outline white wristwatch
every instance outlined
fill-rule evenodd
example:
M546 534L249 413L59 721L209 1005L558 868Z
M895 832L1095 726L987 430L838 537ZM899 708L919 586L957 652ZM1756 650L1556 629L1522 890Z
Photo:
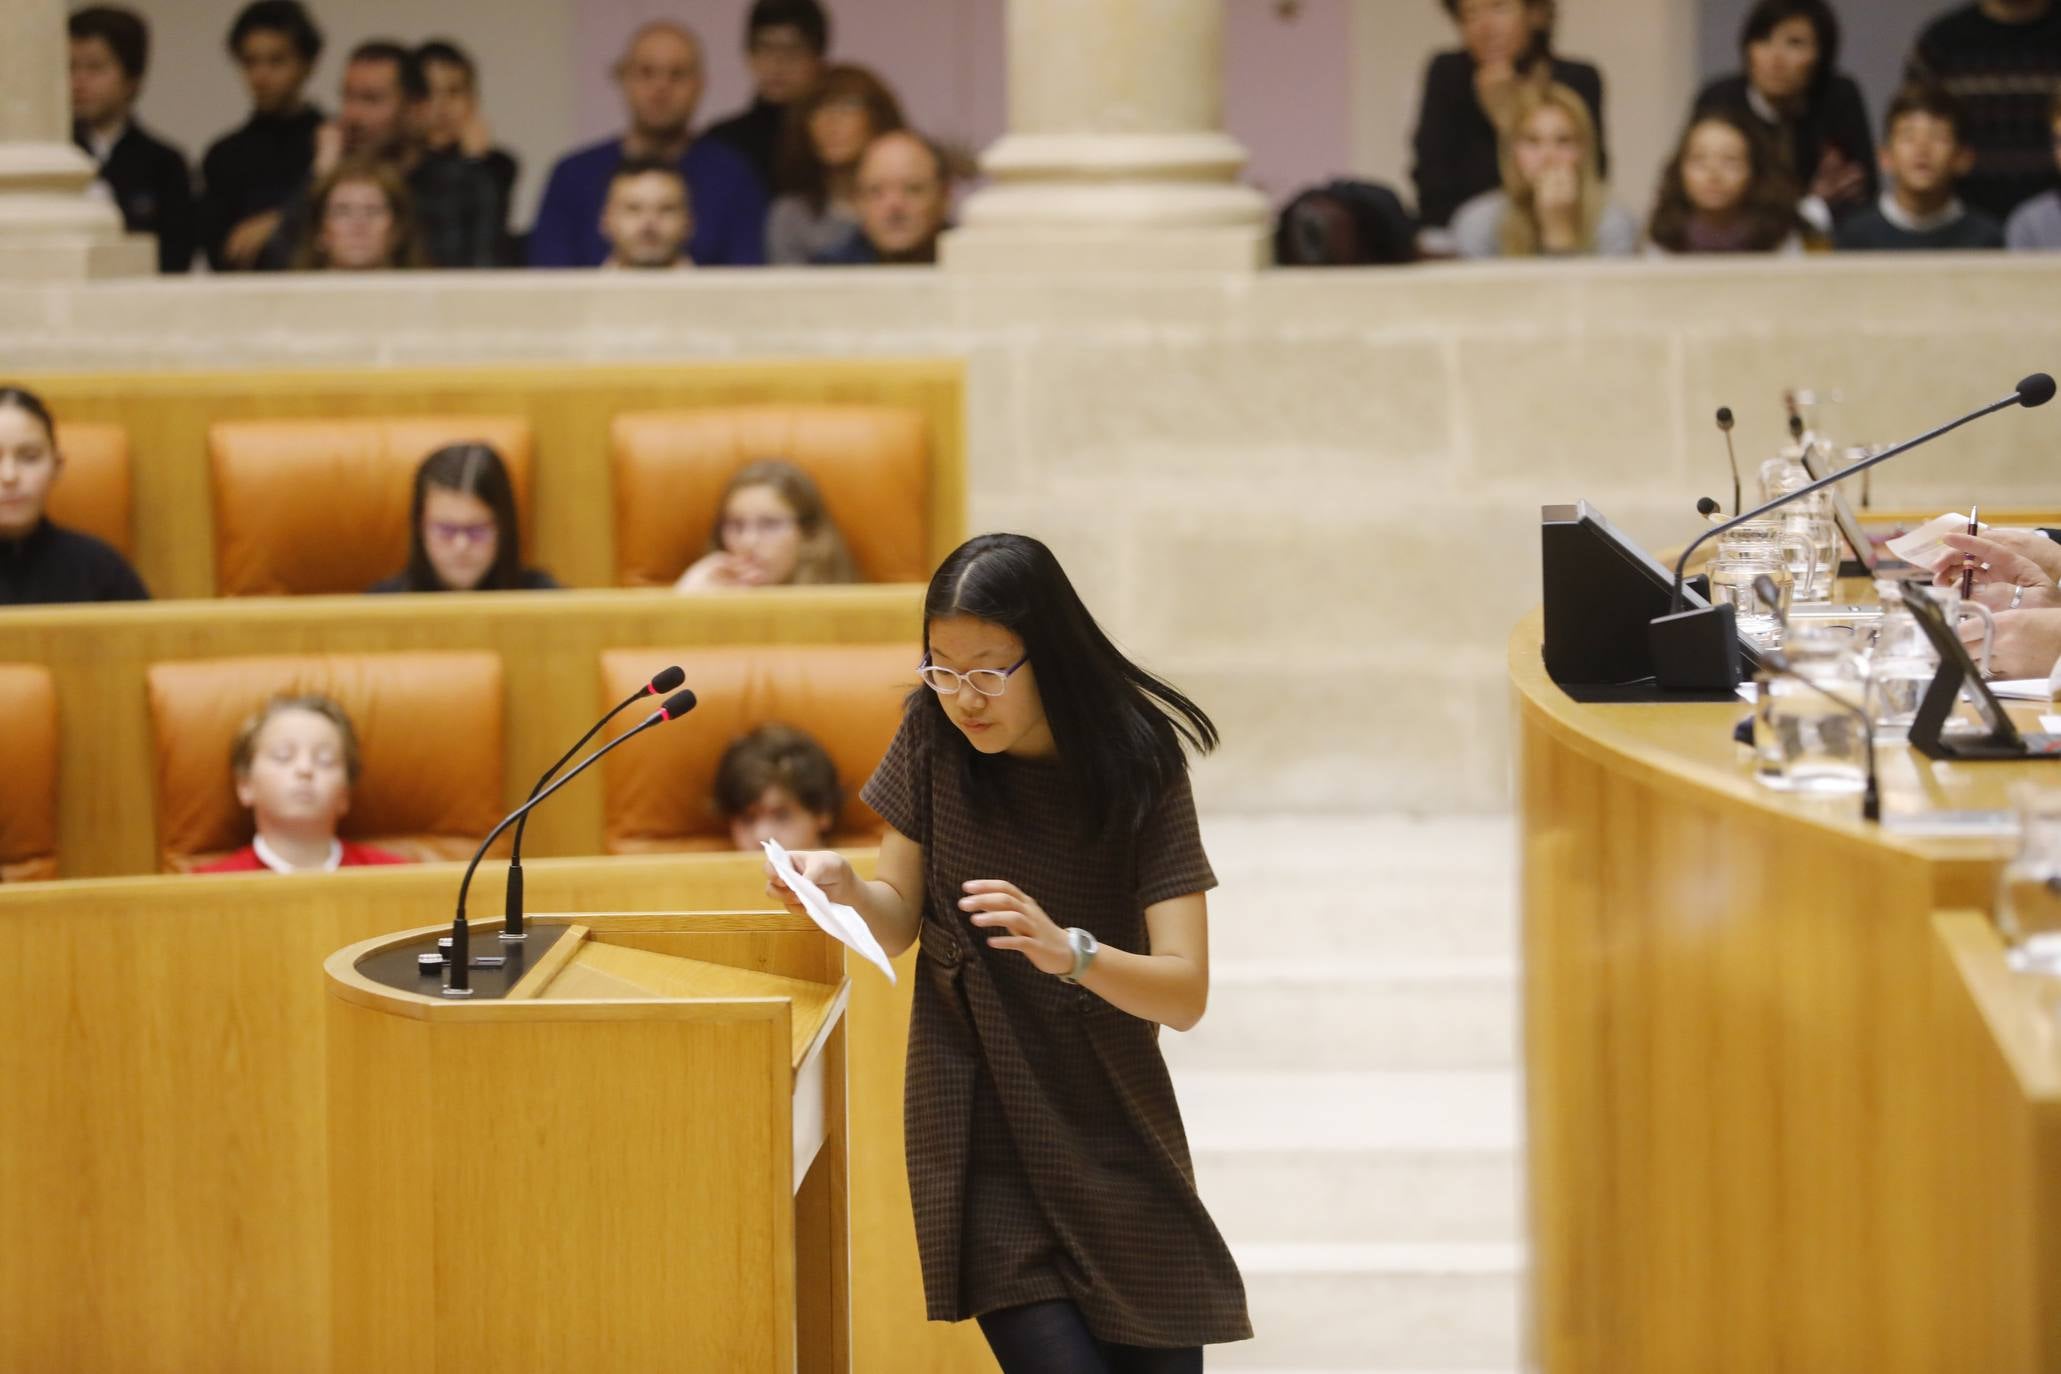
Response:
M1070 984L1078 983L1092 965L1099 950L1099 944L1091 932L1079 927L1068 927L1066 933L1073 957L1073 964L1069 970L1058 975L1061 980Z

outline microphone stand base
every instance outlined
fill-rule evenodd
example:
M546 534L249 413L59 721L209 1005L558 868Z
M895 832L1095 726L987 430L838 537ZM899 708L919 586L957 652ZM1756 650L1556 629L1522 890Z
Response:
M1652 619L1647 633L1656 686L1669 691L1735 692L1741 681L1740 652L1734 608L1729 602L1713 606L1694 608Z

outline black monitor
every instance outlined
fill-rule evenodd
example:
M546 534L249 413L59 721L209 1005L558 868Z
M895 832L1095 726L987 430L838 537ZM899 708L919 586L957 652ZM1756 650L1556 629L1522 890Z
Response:
M1930 758L1975 761L2061 756L2061 735L2019 731L1985 681L1954 626L1922 588L1907 581L1899 589L1905 605L1933 645L1941 664L1921 703L1908 735L1910 745ZM1974 706L1986 733L1974 738L1950 738L1945 728L1963 694Z

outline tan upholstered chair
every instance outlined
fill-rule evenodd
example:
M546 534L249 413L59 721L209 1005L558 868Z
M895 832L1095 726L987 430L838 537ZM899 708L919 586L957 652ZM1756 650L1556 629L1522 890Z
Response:
M761 458L788 460L813 476L865 582L922 582L931 573L926 512L930 485L930 456L923 415L912 409L882 406L782 404L622 413L611 425L618 581L627 586L668 586L706 550L724 486L736 469Z
M884 755L900 721L903 698L917 683L915 649L900 645L787 645L615 650L601 656L605 699L619 702L666 664L679 662L700 702L690 716L622 747L604 760L604 835L611 854L729 849L729 832L712 807L713 782L721 756L734 740L761 724L778 722L808 731L836 763L847 797L831 842L841 845L876 844L884 824L856 795ZM626 729L649 713L632 709L617 720Z
M56 428L56 444L65 464L61 475L52 488L46 514L55 523L101 538L126 557L133 555L131 458L127 430L118 424L60 421Z
M248 715L275 693L320 693L336 700L349 714L362 744L363 769L341 829L343 836L417 859L466 858L503 812L503 672L498 655L478 652L416 652L181 661L151 665L146 677L154 744L157 831L162 869L185 872L250 842L251 820L235 799L230 761L234 737Z
M51 879L57 876L57 795L58 727L56 694L50 673L40 665L0 664L0 883Z
M528 422L520 417L464 415L351 419L279 419L224 421L210 427L218 594L227 596L359 592L404 567L410 543L409 514L415 470L430 453L450 443L481 441L497 449L509 469L527 549L532 438Z

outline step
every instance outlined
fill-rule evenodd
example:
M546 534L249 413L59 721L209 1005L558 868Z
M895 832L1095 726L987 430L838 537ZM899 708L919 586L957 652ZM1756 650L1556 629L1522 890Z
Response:
M1384 874L1357 888L1332 875L1227 875L1219 869L1220 886L1209 894L1209 944L1214 959L1339 958L1447 959L1476 957L1515 960L1518 947L1516 880L1508 874L1465 872Z
M1517 831L1514 818L1507 813L1476 816L1446 815L1418 817L1392 813L1240 816L1214 813L1202 817L1203 843L1219 876L1281 876L1305 871L1312 865L1339 872L1349 863L1353 871L1414 872L1479 871L1512 875L1517 871Z
M1190 1146L1196 1150L1305 1150L1492 1151L1522 1148L1521 1101L1518 1075L1510 1071L1415 1073L1377 1072L1231 1072L1176 1069L1173 1078Z
M1162 1034L1161 1045L1170 1065L1200 1069L1405 1070L1507 1068L1516 1061L1517 972L1510 962L1491 959L1427 960L1357 960L1338 958L1325 961L1212 959L1209 1009L1192 1031Z
M1522 1250L1515 1244L1440 1245L1233 1245L1245 1281L1254 1340L1209 1348L1208 1364L1220 1369L1395 1370L1451 1371L1517 1367Z

